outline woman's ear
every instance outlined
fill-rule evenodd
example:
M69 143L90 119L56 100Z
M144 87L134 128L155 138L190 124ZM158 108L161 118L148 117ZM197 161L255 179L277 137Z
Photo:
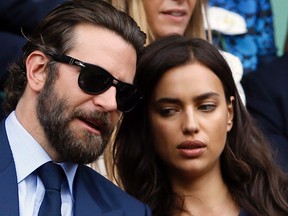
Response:
M49 60L45 54L43 52L39 51L34 51L27 57L26 62L27 84L34 92L40 92L44 86L47 74L46 67Z
M228 133L231 129L233 125L234 113L234 108L233 104L235 103L233 103L235 99L232 95L230 98L230 101L228 105L227 106L228 111L227 114L228 114L227 119L227 131Z

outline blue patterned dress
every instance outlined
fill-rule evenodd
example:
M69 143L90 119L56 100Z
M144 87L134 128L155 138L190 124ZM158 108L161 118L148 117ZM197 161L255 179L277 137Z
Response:
M269 0L209 0L209 5L224 8L228 10L239 14L245 18L248 32L244 34L240 35L219 35L217 34L213 35L214 39L214 44L218 44L220 48L235 55L239 57L243 65L244 70L244 74L254 71L260 67L264 64L272 61L276 56L276 49L274 37L273 15L272 12L271 4Z

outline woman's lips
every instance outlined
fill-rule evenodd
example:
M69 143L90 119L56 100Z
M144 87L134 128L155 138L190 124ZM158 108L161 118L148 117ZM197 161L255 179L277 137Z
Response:
M177 9L173 10L168 10L161 12L163 16L170 20L174 22L181 22L185 19L187 14L186 11L182 10L178 10Z
M198 140L194 140L192 141L185 141L178 145L177 148L180 154L181 155L186 158L195 158L200 156L205 152L206 148L206 144Z

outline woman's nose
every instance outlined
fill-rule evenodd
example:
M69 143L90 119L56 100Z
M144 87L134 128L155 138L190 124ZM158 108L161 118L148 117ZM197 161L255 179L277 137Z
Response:
M198 122L197 121L197 117L193 110L191 108L189 111L185 111L185 114L183 118L183 134L193 134L198 132L199 130Z

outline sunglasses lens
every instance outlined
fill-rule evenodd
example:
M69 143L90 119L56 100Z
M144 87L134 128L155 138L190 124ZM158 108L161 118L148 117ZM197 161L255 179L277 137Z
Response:
M113 78L103 69L99 67L100 68L95 68L91 69L87 67L81 69L81 72L78 79L78 83L81 89L87 93L92 94L99 94L105 91L110 87L113 80Z
M100 94L104 92L113 85L115 85L117 90L116 93L117 108L122 112L128 112L134 108L136 104L140 101L141 97L137 89L134 85L126 83L119 82L117 84L113 84L113 77L106 71L100 67L94 65L93 68L86 67L81 69L78 80L79 87L85 92L89 94Z
M118 110L119 110L122 112L128 112L132 110L141 99L141 95L135 86L133 85L128 84L124 83L119 83L117 87L117 93L116 97Z

